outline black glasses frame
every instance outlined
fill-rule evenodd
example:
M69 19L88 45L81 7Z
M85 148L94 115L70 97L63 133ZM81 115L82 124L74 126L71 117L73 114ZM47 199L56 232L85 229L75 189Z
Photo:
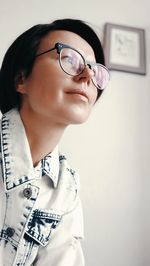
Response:
M87 65L92 71L92 67L95 66L100 66L105 69L108 73L109 76L109 70L103 65L99 63L93 63L93 64L90 62L86 61L84 57L79 51L72 47L68 45L60 43L56 43L54 47L38 54L35 56L38 57L42 55L50 52L56 49L56 50L59 55L59 63L61 67L62 70L67 74L71 76L77 76L81 74L84 70ZM61 60L61 53L62 49L64 49L65 48L69 48L77 52L82 57L84 64L84 68L79 73L75 75L71 74L66 71L65 70L62 65ZM96 85L93 80L92 78L93 84L94 84L96 88L101 89L100 87L96 86Z

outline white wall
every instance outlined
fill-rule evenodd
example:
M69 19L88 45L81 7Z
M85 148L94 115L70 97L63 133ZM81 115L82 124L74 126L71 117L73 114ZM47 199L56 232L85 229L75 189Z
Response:
M90 1L80 0L72 1L28 0L24 1L16 0L11 1L5 0L0 0L0 61L8 46L17 35L34 24L41 22L47 22L53 19L63 17L76 17L93 23L99 30L102 36L104 23L109 22L144 28L146 32L147 60L147 75L143 76L121 72L111 72L111 80L109 85L99 102L96 105L88 122L83 125L70 127L66 132L61 143L61 148L67 155L72 165L76 167L81 177L81 196L83 205L85 220L85 239L84 248L86 260L86 266L150 266L150 255L149 251L150 241L150 209L149 205L150 199L150 143L149 139L150 131L150 121L149 117L150 109L150 24L149 13L150 7L149 0L145 0L136 2L116 0L107 0L103 1L97 0Z

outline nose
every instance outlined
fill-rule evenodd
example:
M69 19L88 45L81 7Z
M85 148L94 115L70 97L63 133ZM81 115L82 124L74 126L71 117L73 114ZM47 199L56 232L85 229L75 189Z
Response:
M80 75L73 77L77 80L76 81L80 82L78 81L82 82L85 81L83 82L87 82L87 84L91 84L90 83L92 80L93 75L94 77L94 72L93 71L90 67L90 65L86 65L84 69L81 74L78 74Z

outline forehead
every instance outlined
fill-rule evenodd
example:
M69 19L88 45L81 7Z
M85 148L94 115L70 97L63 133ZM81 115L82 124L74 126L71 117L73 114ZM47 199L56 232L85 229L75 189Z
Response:
M70 46L76 49L81 52L84 56L89 57L92 59L95 59L95 57L93 49L88 42L78 35L72 32L62 30L58 30L56 31L50 32L47 36L43 38L40 44L38 51L39 52L53 48L56 43L58 42L69 45Z

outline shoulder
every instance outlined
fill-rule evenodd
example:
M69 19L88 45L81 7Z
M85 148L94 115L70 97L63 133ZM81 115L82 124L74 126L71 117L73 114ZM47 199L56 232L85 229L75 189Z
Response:
M74 187L76 187L77 190L79 190L79 187L80 185L78 172L71 166L70 165L70 164L67 159L67 158L64 154L60 153L59 154L59 158L60 170L60 174L61 178L66 180L66 182L71 182Z
M76 206L77 202L79 199L79 191L80 185L79 176L76 170L70 166L67 159L65 155L61 153L59 153L59 173L57 189L59 197L62 196L62 203L64 204L65 210L66 211L71 211Z

